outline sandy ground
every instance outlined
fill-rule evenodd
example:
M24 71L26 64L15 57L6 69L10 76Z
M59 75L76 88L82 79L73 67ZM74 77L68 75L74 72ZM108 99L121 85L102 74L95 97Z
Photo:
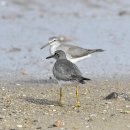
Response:
M50 129L51 130L110 130L130 130L130 101L125 101L124 98L120 98L111 100L104 100L105 97L112 92L125 93L130 95L130 59L130 32L130 0L121 1L123 0L80 0L75 2L75 0L20 0L0 0L0 130L35 130L39 129L44 130ZM54 63L54 60L46 60L46 58L49 54L48 47L40 51L40 47L47 43L49 37L55 36L62 35L70 37L72 44L91 49L94 48L101 48L105 50L105 52L92 56L92 57L77 64L84 76L92 79L93 80L84 85L80 85L79 89L81 105L81 108L74 108L76 99L75 96L75 85L71 85L63 87L64 93L64 106L62 107L58 106L59 94L59 86L52 80L47 80L52 74L52 67Z
M75 96L75 86L74 84L63 87L64 95L64 103L63 107L58 106L59 94L59 88L57 84L47 84L37 83L34 79L34 82L28 80L24 83L19 81L19 83L17 82L4 84L4 83L0 85L0 130L34 130L39 129L44 130L49 129L55 130L59 129L64 130L111 130L115 129L122 130L130 130L130 101L126 101L122 98L115 99L111 100L104 100L104 96L105 97L112 92L127 93L129 96L130 92L129 83L127 82L123 83L113 80L100 81L95 79L95 80L87 83L87 84L79 86L80 99L81 103L81 108L74 108L76 99Z

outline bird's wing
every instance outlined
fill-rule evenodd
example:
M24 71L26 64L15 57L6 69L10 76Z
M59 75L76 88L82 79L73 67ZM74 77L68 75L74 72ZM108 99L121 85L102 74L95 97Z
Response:
M76 65L69 61L65 59L61 60L58 60L55 64L54 68L53 69L54 76L58 79L65 80L74 80L73 76L75 75L76 76L81 76L82 75L80 71Z
M87 49L80 47L68 44L64 44L62 43L58 48L57 46L57 50L63 50L66 54L68 57L73 58L78 58L84 56L86 56L92 53L97 52L101 52L105 50L99 49Z
M56 49L59 50L63 50L66 54L68 57L73 58L77 58L83 56L87 55L85 54L89 52L85 51L87 50L80 47L68 44L63 44L63 43Z
M74 46L72 47L70 47L67 52L68 52L69 56L70 54L72 58L77 58L89 55L90 54L96 52L96 49L85 49L80 47Z

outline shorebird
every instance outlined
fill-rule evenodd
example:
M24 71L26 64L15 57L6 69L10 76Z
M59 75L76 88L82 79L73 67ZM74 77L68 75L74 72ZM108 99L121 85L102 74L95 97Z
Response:
M83 84L86 82L83 80L91 80L88 78L83 77L80 71L77 66L73 63L71 61L67 60L65 52L61 50L57 50L54 55L52 55L46 58L47 59L51 58L55 58L56 60L56 61L53 67L53 74L55 78L59 81L66 81L64 82L68 81L73 82L77 81L79 83ZM79 94L78 90L78 86L76 86L76 107L80 107ZM60 85L60 98L59 103L62 107L62 95L63 95L62 91L62 87Z
M46 47L46 46L50 45L50 54L54 55L55 51L57 50L61 50L65 52L66 54L67 59L73 63L75 63L86 58L91 56L92 53L98 52L102 52L105 50L99 49L87 49L72 45L68 44L65 43L63 38L61 37L51 37L50 39L49 37L49 42L45 45L40 48L42 49Z

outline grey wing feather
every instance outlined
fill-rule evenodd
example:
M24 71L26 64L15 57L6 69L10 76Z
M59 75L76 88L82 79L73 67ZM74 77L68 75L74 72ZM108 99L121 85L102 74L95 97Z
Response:
M101 52L105 50L99 49L86 49L74 46L73 48L69 48L68 52L72 57L73 58L77 58L82 56L86 56L93 53L97 52Z
M76 58L83 56L84 56L90 53L91 52L86 50L86 49L76 46L67 44L63 44L63 43L56 49L59 50L63 50L69 57Z
M99 49L85 49L81 47L76 46L67 44L63 44L63 43L56 49L58 50L62 50L69 56L73 58L78 58L82 56L86 56L92 53L97 52L101 52L105 50Z
M73 76L73 75L81 77L82 74L81 73L77 66L69 61L65 59L61 60L60 60L55 63L53 70L54 75L57 79L62 80L68 81L69 80L75 80Z
M72 47L74 48L69 48L68 52L71 56L73 58L77 58L83 56L85 56L91 53L91 51L89 50L78 47Z

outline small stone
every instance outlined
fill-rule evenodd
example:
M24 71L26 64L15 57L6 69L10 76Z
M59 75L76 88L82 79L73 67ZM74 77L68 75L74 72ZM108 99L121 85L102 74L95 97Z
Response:
M33 120L33 122L38 122L38 120Z
M104 116L102 119L103 120L105 120Z
M24 94L21 96L26 97L26 95Z
M97 117L97 114L91 114L90 117Z
M103 112L107 112L107 110L103 110Z
M22 125L17 125L17 127L22 128Z
M38 127L35 129L42 129L42 127Z
M126 110L127 111L121 111L120 113L126 114L130 114L130 111Z
M113 92L111 93L103 99L107 99L105 100L113 99L117 99L118 97L118 93L117 92Z
M53 127L60 127L64 125L64 124L61 120L57 120L53 125Z
M50 107L54 107L54 105L50 105Z
M18 83L15 85L19 86L22 85Z
M114 113L110 115L111 117L116 116L116 114Z

